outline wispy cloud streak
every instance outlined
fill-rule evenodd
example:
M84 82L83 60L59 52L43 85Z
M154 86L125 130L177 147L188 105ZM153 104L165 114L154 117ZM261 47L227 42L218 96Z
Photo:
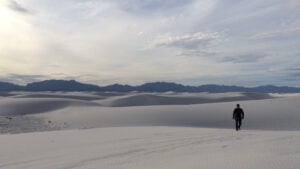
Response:
M31 13L28 9L23 6L16 1L14 0L10 0L9 4L8 5L9 8L17 12L26 14Z

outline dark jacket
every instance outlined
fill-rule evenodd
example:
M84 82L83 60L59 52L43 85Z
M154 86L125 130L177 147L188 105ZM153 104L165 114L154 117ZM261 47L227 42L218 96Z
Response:
M239 108L235 108L233 112L233 119L244 119L244 114L243 109Z

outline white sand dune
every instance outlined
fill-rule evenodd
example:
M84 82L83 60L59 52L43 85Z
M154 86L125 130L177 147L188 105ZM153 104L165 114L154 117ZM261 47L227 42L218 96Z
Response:
M300 165L300 132L258 131L251 130L247 131L236 132L232 130L220 129L209 129L178 127L118 127L116 128L104 128L84 130L61 131L12 135L0 135L0 168L7 169L22 169L26 168L45 169L61 168L70 169L80 169L93 168L114 169L118 168L127 169L158 169L162 168L179 169L187 168L224 169L267 169L271 168L294 169L298 169Z
M260 169L273 168L298 169L300 165L299 159L300 137L300 115L299 111L300 95L296 94L291 95L242 93L221 93L217 94L203 93L106 93L96 92L76 93L48 93L14 92L10 93L2 93L0 100L0 139L0 168L6 169L41 168L120 168L124 169L153 168L205 168L209 169L230 168ZM236 132L233 128L232 111L236 103L240 103L245 111L245 118L243 122L242 131Z
M139 93L135 94L127 95L119 97L112 97L114 98L99 101L99 103L105 106L114 107L121 107L138 106L161 105L182 105L199 104L208 103L227 102L236 101L249 100L270 99L273 97L268 94L250 93L231 93L223 94L225 93L213 94L206 93L194 94L187 93L179 94L173 94L175 93L167 94L162 94Z
M199 127L222 128L233 128L232 111L237 102L229 102L237 99L246 100L238 102L245 108L246 116L244 123L244 129L283 130L300 130L299 122L300 116L298 112L298 105L300 98L298 95L274 98L266 94L253 94L237 93L215 94L202 93L198 94L176 94L172 93L162 94L142 94L131 93L121 96L117 95L108 97L107 99L97 100L78 100L78 95L80 98L80 93L75 93L76 99L71 99L61 98L61 96L56 96L59 98L36 98L37 94L32 98L28 97L34 95L31 93L21 93L18 97L14 96L2 98L0 104L0 115L5 116L11 116L25 115L24 121L31 118L44 120L46 122L51 121L53 126L46 125L43 129L61 127L69 129L107 127L138 126L178 126ZM195 102L219 102L217 103L206 103L189 105ZM32 127L32 131L40 131L39 127ZM93 95L93 93L83 93L82 96ZM14 117L11 123L5 122L7 124L16 124L12 122L18 118ZM71 93L62 93L62 97L66 95L71 96ZM18 131L21 131L22 125L18 125ZM252 100L255 99L263 99L267 97L267 100ZM161 105L150 105L154 102ZM1 132L9 130L2 128ZM147 97L151 99L137 99ZM167 105L178 103L178 105ZM31 123L26 125L27 129ZM129 107L122 107L127 104ZM17 119L22 120L22 116ZM23 97L27 94L28 98ZM12 133L16 133L15 129ZM139 106L133 106L134 104Z
M61 124L66 123L70 129L79 128L111 127L132 126L178 126L199 127L222 128L233 128L232 112L237 102L226 102L224 103L196 104L192 105L158 105L152 106L108 107L87 106L75 107L70 107L47 113L41 114L36 114L41 118L48 119L59 122ZM279 130L300 130L300 114L298 110L298 106L300 101L300 97L288 97L286 98L281 98L262 100L241 101L239 102L245 110L245 118L243 126L244 129Z
M0 115L22 115L40 113L48 112L61 109L72 106L93 106L98 105L97 103L84 101L80 101L72 99L47 98L11 98L7 99L2 99L0 104L1 108L1 111Z
M15 98L61 98L70 99L87 100L97 100L104 99L107 97L92 95L84 95L80 94L82 95L66 94L51 94L39 93L41 94L36 93L35 94L31 94L21 95L15 96Z

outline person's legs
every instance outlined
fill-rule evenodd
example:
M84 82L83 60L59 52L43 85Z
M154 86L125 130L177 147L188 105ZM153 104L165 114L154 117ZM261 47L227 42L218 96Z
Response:
M242 123L242 119L238 119L238 129L240 130Z
M236 129L237 131L239 127L238 120L238 119L235 119Z

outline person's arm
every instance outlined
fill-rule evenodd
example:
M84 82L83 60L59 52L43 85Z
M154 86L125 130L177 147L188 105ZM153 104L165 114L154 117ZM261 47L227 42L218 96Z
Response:
M242 114L240 115L242 115L242 119L244 119L244 112L242 108L241 110Z

